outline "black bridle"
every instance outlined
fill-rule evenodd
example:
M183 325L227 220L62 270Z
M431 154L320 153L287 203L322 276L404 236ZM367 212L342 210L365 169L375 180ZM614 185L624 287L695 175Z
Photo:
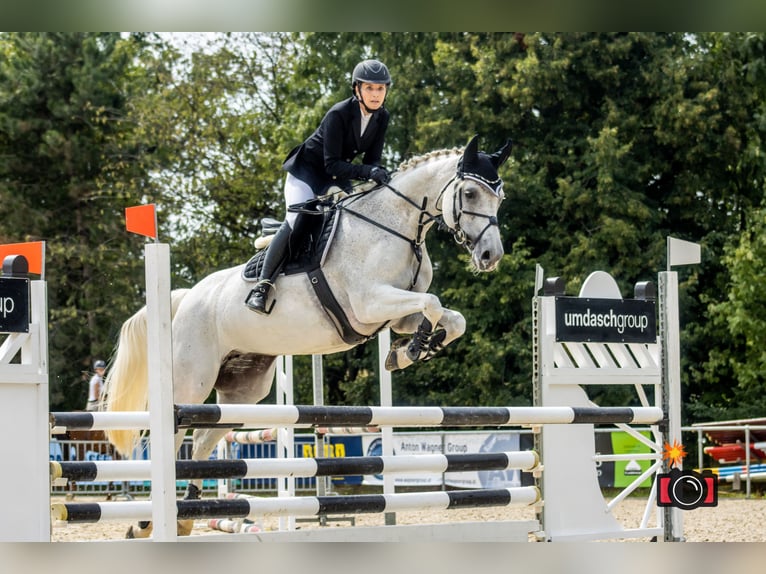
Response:
M475 244L479 242L488 229L494 226L499 226L498 216L465 210L463 206L463 190L462 186L452 195L452 213L454 224L454 228L450 228L445 222L444 227L452 234L454 239L459 245L463 245L470 252ZM459 171L444 187L440 193L437 202L437 210L439 202L449 186L455 182L460 182L454 184L464 183L464 179L472 179L488 189L496 196L501 197L502 189L502 181L499 179L494 182L489 182L476 174L466 173ZM470 215L475 217L484 218L488 220L487 224L478 235L475 239L470 239L460 225L460 220L463 215Z
M450 232L457 243L464 246L470 253L472 248L492 226L499 226L497 216L463 210L463 192L462 185L453 195L452 205L454 228L448 226L441 214L434 215L428 211L428 198L424 196L421 205L403 194L389 183L384 183L362 193L351 195L338 202L337 208L373 225L409 243L413 250L417 263L417 267L407 290L414 289L422 264L422 245L425 239L425 232L430 224L436 222L439 228L443 228ZM419 211L418 224L415 238L410 238L397 231L378 222L350 208L348 204L371 192L385 187ZM465 179L472 179L490 190L494 195L501 197L502 182L499 178L493 182L487 181L479 175L463 172L459 167L457 173L444 186L437 197L436 208L440 213L443 211L440 205L444 194L450 185L463 183ZM487 219L488 223L474 239L469 238L460 225L460 219L464 214Z

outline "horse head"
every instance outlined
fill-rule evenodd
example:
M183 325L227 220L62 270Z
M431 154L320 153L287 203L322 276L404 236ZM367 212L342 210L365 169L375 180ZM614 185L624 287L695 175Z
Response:
M467 145L458 164L456 177L443 193L443 220L452 232L457 242L464 245L471 254L471 264L476 270L485 272L495 270L504 253L498 224L497 213L504 196L501 179L498 174L498 169L509 157L512 146L510 139L496 153L488 154L478 150L478 136L474 136Z

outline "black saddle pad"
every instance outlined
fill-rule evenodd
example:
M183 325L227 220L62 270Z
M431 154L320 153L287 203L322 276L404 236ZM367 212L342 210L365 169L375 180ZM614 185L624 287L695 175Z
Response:
M303 240L298 248L288 255L288 259L282 267L281 274L288 275L306 272L319 267L324 254L329 247L333 235L337 212L334 207L314 215L305 215L310 219L307 223L308 228L304 234ZM267 248L259 251L248 261L242 274L244 279L248 281L258 281Z

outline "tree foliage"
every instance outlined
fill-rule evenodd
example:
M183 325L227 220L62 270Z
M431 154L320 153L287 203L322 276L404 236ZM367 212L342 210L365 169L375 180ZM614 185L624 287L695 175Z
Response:
M669 235L703 244L703 263L681 270L684 413L691 420L760 414L766 393L761 339L766 319L760 310L764 179L763 136L766 125L766 35L738 33L263 33L171 36L154 34L4 34L0 35L0 209L3 240L46 239L48 246L54 404L72 408L84 395L84 386L72 386L92 358L109 352L120 322L142 304L141 240L123 232L121 214L126 205L155 201L159 207L162 238L172 244L174 287L189 286L213 271L248 259L261 217L284 215L281 163L288 151L311 133L331 104L350 95L350 71L362 58L375 57L388 63L394 82L386 103L392 114L384 160L391 169L406 158L440 148L462 146L477 132L483 149L494 152L508 137L515 143L511 160L501 169L507 198L500 212L506 254L497 273L477 277L468 271L466 256L447 234L429 234L429 253L437 265L432 292L467 317L468 331L439 358L394 374L394 400L400 404L528 404L531 399L531 304L535 263L566 280L572 295L590 272L600 268L614 275L626 297L637 280L653 280L665 264L665 238ZM324 357L327 403L368 404L378 402L377 344L373 341L348 352ZM309 358L297 358L298 401L311 401ZM621 394L602 395L603 401L620 402Z
M128 314L142 293L133 276L140 277L139 246L124 234L121 210L139 201L146 176L143 147L134 137L134 126L125 119L134 86L133 43L115 34L28 33L0 35L0 218L3 222L2 241L45 240L50 324L49 338L51 382L51 405L69 408L83 408L87 394L82 372L91 370L93 358L110 356L116 333L116 316Z

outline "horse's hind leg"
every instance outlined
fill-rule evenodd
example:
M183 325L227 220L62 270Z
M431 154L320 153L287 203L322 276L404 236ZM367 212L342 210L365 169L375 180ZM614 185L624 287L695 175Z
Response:
M126 533L126 538L130 539L147 538L151 536L153 529L151 521L139 521L135 526L131 525ZM178 453L185 437L185 430L179 430L175 436L175 452ZM187 532L187 526L178 521L177 528L178 534L183 535L187 535L191 533L189 528Z
M251 354L230 353L221 364L214 385L217 395L217 404L256 404L268 395L273 381L276 364L276 357ZM232 429L228 428L212 428L208 429L194 429L193 436L192 460L207 460L221 439ZM151 522L140 522L137 527L131 526L126 536L128 538L145 538L151 535L152 527ZM189 481L184 499L199 499L202 491L202 479L194 479ZM178 535L190 535L193 525L193 520L178 520ZM181 430L175 437L176 452L179 451L185 436L185 431ZM191 402L189 396L181 398L180 402L184 403ZM202 402L205 397L196 402Z
M231 353L222 364L215 385L218 404L254 404L264 399L269 393L273 381L277 358L271 356ZM233 428L208 428L206 429L196 429L193 433L192 460L207 460L222 438ZM196 499L200 497L202 486L202 479L190 480L184 499Z

